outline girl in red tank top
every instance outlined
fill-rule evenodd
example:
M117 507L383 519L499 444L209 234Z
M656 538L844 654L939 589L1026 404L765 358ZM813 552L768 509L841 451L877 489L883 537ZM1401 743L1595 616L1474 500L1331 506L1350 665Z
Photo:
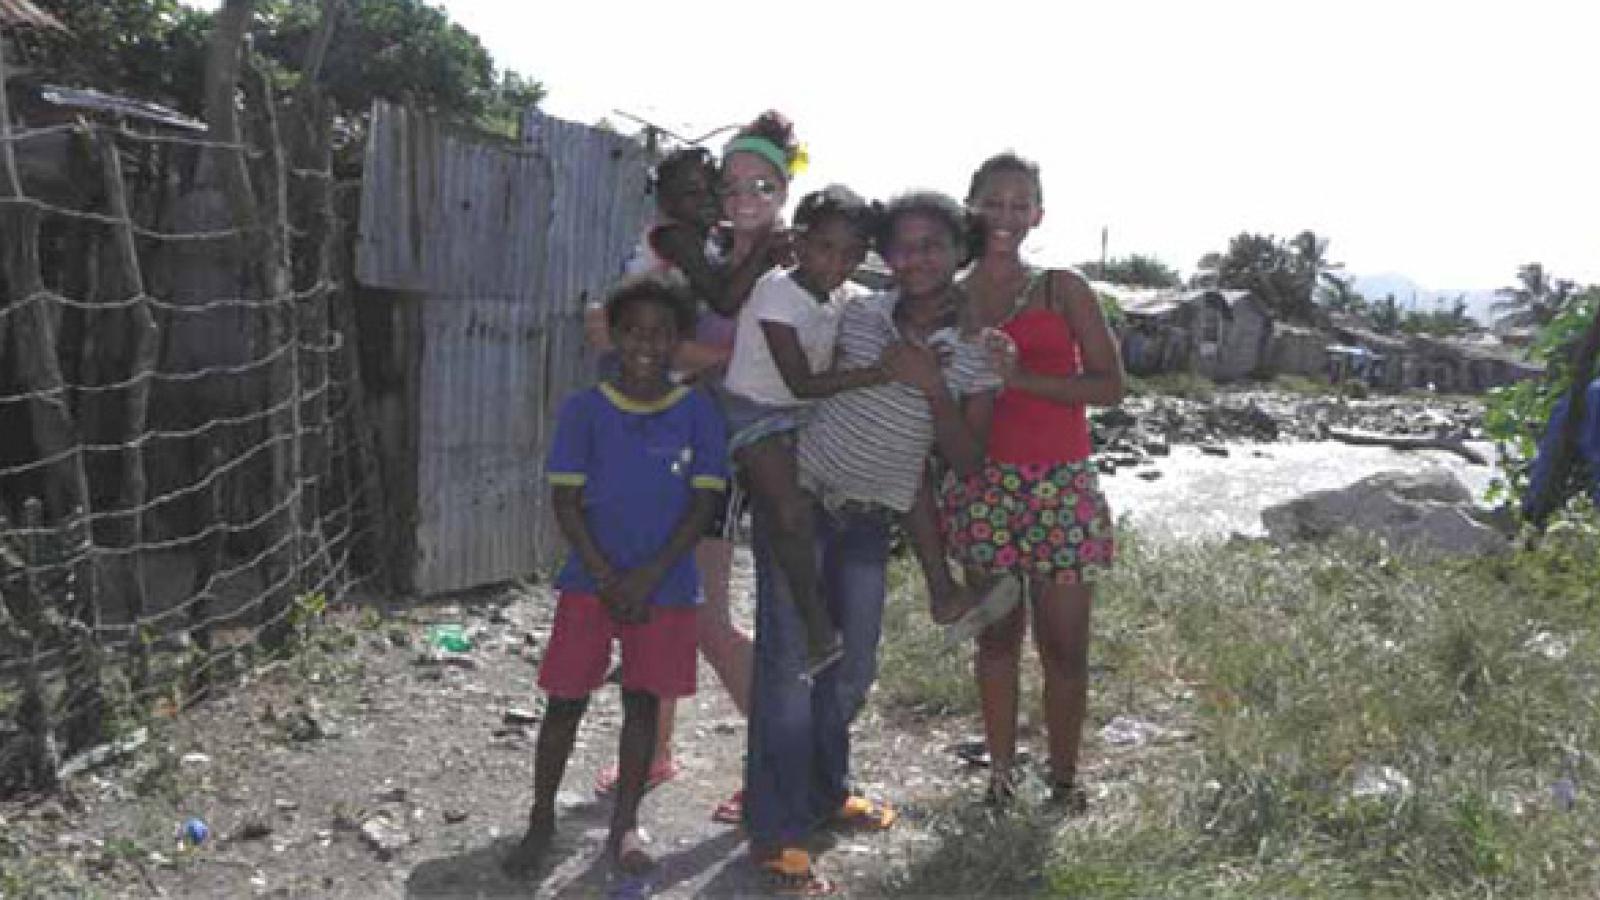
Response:
M1087 651L1093 576L1110 564L1113 553L1112 519L1092 466L1085 406L1120 403L1124 382L1117 350L1092 289L1076 271L1029 268L1019 253L1024 237L1042 220L1042 188L1037 166L1009 152L987 160L974 175L967 202L984 224L984 251L964 281L970 327L982 329L1006 384L995 401L983 469L967 479L947 478L943 499L946 544L977 582L990 584L984 606L974 610L975 621L999 618L978 633L977 674L987 744L993 763L989 797L1001 802L1012 794L1021 643L1027 624L1023 609L1030 605L1043 676L1053 796L1072 807L1085 801L1076 770L1087 688ZM1024 593L1032 603L1014 603Z

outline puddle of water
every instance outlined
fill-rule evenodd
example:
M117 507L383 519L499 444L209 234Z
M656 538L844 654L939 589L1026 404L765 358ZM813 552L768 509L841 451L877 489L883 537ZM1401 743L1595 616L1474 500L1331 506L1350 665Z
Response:
M1174 446L1171 457L1157 459L1155 464L1120 470L1100 481L1117 517L1127 516L1141 535L1158 540L1204 540L1225 538L1234 533L1257 537L1264 534L1260 514L1263 508L1315 491L1345 487L1369 475L1388 470L1420 471L1436 467L1452 472L1480 501L1496 471L1494 465L1476 466L1451 453L1435 450L1403 451L1382 447L1353 446L1330 442L1229 445L1229 457L1206 456L1193 446ZM1470 446L1491 461L1494 457L1492 443L1469 442ZM1138 477L1139 473L1160 470L1163 476L1151 482Z

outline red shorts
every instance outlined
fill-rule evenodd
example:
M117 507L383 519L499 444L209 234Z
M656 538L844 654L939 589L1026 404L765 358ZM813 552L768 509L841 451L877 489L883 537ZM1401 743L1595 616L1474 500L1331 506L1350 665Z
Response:
M617 624L599 597L565 590L559 596L551 639L540 667L538 683L550 696L577 700L602 686L611 663L612 640L620 640L622 663L621 682L623 689L648 693L664 699L692 696L696 690L697 650L696 606L651 607L649 622L637 625Z

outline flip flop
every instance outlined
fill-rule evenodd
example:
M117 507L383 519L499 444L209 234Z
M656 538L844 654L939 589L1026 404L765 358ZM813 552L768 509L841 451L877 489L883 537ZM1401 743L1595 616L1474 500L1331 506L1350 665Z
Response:
M677 777L678 770L674 762L669 762L662 764L653 764L647 775L644 792L647 793ZM606 796L614 793L619 775L618 768L614 763L601 769L596 775L594 783L595 796Z
M759 863L765 885L770 892L779 896L796 897L816 897L829 896L838 892L839 885L818 873L813 866L810 855L807 851L797 848L788 848L772 858Z
M945 627L945 645L947 649L952 649L973 639L986 628L1004 618L1020 602L1022 594L1022 583L1015 575L1005 575L989 588L974 607L954 622Z
M832 823L835 827L863 831L883 831L893 826L898 818L898 813L892 806L885 802L874 801L862 796L852 794L834 815Z
M738 825L742 823L743 813L743 791L740 790L718 804L712 815L712 821L721 824Z

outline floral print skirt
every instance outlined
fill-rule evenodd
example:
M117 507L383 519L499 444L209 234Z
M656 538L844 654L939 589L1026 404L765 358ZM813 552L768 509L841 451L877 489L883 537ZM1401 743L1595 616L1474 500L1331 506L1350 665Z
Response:
M1109 506L1099 489L1097 473L1090 461L1012 464L988 460L980 471L964 479L947 472L941 494L942 521L947 551L965 565L991 573L1009 572L1064 584L1074 584L1091 580L1113 562L1114 534Z

